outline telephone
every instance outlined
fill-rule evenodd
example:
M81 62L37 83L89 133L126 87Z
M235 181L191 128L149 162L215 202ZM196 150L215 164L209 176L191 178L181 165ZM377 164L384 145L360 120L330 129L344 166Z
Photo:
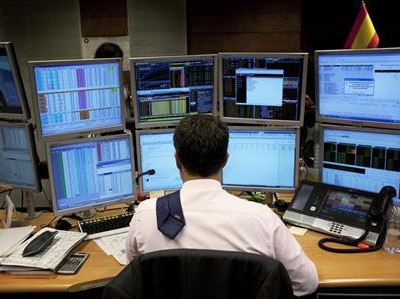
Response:
M353 252L372 251L381 248L386 235L386 213L392 198L397 195L395 188L388 186L383 187L379 193L371 192L321 183L304 181L299 187L291 203L283 216L284 221L291 224L308 228L330 235L334 237L320 239L319 246L323 249L336 252ZM326 243L338 243L356 247L350 248L333 248L326 245Z
M394 187L390 186L384 186L380 191L378 195L372 203L368 212L368 215L371 220L372 223L379 223L383 221L385 219L387 210L390 204L393 197L396 196L396 191Z

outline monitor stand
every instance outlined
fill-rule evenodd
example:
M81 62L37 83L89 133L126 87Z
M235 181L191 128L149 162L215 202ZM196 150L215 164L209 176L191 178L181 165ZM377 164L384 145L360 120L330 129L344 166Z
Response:
M25 199L27 209L27 213L25 214L25 218L28 219L33 219L37 217L42 213L40 212L36 212L35 209L34 198L34 194L32 191L28 191L24 190L24 201Z

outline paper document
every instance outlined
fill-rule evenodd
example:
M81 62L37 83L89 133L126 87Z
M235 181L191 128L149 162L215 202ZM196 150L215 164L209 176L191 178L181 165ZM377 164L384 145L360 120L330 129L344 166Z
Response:
M2 271L6 271L7 267L4 266L17 266L42 269L56 270L57 267L76 245L83 241L87 234L86 233L69 231L58 230L58 234L54 237L52 244L42 252L36 255L23 258L22 253L24 249L29 243L30 239L27 240L8 256L0 260L1 268ZM53 228L44 228L36 234L39 234L46 230L55 231Z
M126 265L128 262L126 257L126 253L125 246L127 236L127 232L119 234L102 237L98 239L95 240L96 244L108 255L113 255L114 258L122 265Z
M24 227L8 228L0 229L0 258L5 256L11 253L11 252L31 235L36 227L34 226L22 226Z

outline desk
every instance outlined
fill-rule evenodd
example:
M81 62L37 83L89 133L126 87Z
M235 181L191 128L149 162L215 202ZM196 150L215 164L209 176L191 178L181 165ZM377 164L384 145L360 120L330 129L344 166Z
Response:
M320 281L320 291L342 288L379 287L394 287L394 292L400 291L400 255L392 255L383 250L368 253L346 254L331 253L318 248L318 241L325 235L309 230L305 235L296 237L308 255L316 265L319 273ZM57 275L53 278L12 278L3 273L0 279L0 293L27 292L76 292L103 286L123 268L113 257L108 256L98 247L94 241L85 241L76 249L90 252L89 258L76 275ZM37 225L49 223L54 216L50 213L43 213L40 217L30 220L25 220L25 224L33 224Z

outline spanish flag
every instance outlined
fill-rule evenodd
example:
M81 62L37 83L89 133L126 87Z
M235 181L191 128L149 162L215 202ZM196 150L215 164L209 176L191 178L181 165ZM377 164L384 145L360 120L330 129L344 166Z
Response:
M379 45L379 38L372 22L369 15L364 2L362 2L361 8L345 43L344 48L347 49L352 49L375 48Z

